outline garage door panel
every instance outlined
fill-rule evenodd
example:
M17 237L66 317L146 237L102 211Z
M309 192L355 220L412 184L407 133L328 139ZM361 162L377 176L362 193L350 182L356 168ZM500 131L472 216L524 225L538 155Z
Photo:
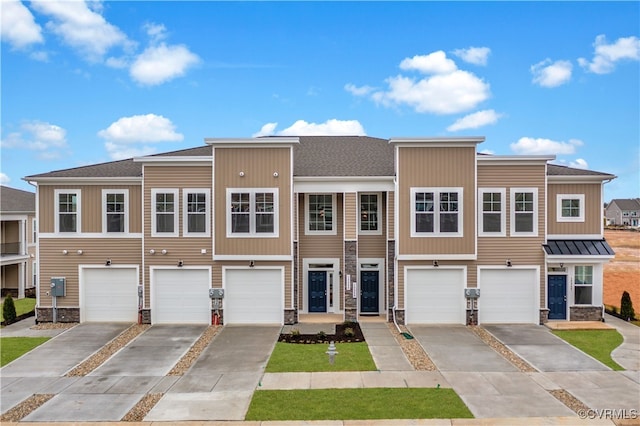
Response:
M225 324L281 324L283 317L283 303L282 270L278 269L266 270L255 269L249 270L225 270L224 320Z
M85 268L82 272L82 299L81 304L82 320L86 322L137 322L138 309L137 305L138 301L137 295L138 273L136 268Z
M464 324L464 307L463 302L464 270L432 269L434 270L407 270L406 277L406 314L408 323L423 324Z
M481 296L479 300L479 323L538 323L537 301L539 297L538 290L538 272L534 269L517 269L501 270L481 270L480 281Z
M210 286L210 275L208 269L189 269L163 270L153 270L152 295L152 323L157 324L163 323L170 324L210 324L211 318L211 305L208 293Z

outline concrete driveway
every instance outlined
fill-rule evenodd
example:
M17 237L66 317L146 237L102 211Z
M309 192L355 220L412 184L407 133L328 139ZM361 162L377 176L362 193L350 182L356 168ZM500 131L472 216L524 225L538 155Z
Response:
M409 325L410 332L420 343L445 378L477 418L516 417L557 417L565 416L574 417L575 413L568 408L549 393L528 375L519 371L516 367L487 345L468 328L461 325L441 326Z
M483 327L510 349L538 370L544 372L575 371L609 371L609 368L556 336L547 328L543 326L526 324L510 324L506 325L487 325Z

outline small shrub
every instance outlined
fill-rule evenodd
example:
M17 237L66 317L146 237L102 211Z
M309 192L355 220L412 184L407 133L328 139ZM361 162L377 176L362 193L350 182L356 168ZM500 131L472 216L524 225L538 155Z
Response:
M630 295L627 291L624 291L622 295L621 302L620 314L623 319L629 321L635 318L635 314ZM6 314L5 317L6 319Z
M301 334L299 329L295 328L292 328L290 332L291 336L295 337L299 337L300 335Z
M15 322L17 316L16 311L15 305L12 296L8 294L4 301L3 306L3 315L5 320L5 324L10 324Z
M355 336L355 332L353 328L349 327L348 327L344 329L344 335L347 337L351 338Z
M326 333L323 331L319 331L317 334L317 338L322 341L326 339Z

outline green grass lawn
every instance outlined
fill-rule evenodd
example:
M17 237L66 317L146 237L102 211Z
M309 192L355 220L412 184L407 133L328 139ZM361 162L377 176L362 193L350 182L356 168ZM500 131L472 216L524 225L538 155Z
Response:
M275 390L259 390L255 391L245 420L322 420L385 419L474 418L472 414L455 392L451 389L439 388L359 388L353 389Z
M375 371L376 367L367 346L364 342L336 344L337 353L333 366L329 363L327 354L328 344L298 344L278 342L266 367L266 372L270 373L281 372L312 372L335 371Z
M616 330L564 330L560 331L556 330L553 333L577 348L593 357L614 370L624 370L624 368L617 364L611 357L611 352L623 342L623 336Z
M13 299L16 310L16 315L18 316L35 310L36 298L23 298L21 299ZM4 321L4 317L2 311L4 310L0 308L0 316L1 320L0 321Z
M48 340L48 337L2 337L0 340L0 366L3 366L25 354Z

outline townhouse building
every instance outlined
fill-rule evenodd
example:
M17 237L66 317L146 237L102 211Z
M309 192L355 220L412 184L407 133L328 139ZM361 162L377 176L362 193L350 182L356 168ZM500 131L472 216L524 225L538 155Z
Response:
M29 176L24 179L37 186L39 241L38 321L122 321L152 323L296 324L300 316L331 313L347 321L357 321L362 315L377 315L403 323L543 323L549 320L602 320L603 265L615 255L603 237L603 185L615 175L551 164L554 156L502 156L477 154L482 137L385 139L351 136L304 136L245 139L205 139L205 146Z

